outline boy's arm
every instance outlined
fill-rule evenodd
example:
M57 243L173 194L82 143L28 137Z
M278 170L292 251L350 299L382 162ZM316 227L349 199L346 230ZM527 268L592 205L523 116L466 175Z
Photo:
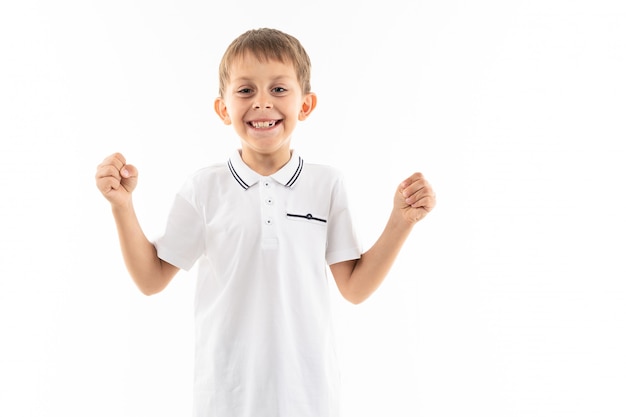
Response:
M138 287L144 294L149 295L162 291L180 269L158 258L155 246L147 239L141 228L133 207L131 195L137 184L137 171L134 166L126 164L125 158L121 154L117 153L106 158L98 167L96 174L96 182L99 189L106 199L110 202L117 229L124 261L131 276Z
M369 250L362 254L360 259L341 262L331 265L330 268L339 289L344 298L356 305L368 298L380 285L389 271L399 252L415 224L427 215L435 205L435 195L431 187L421 173L415 173L400 184L397 189L394 199L394 206L384 230L379 238Z

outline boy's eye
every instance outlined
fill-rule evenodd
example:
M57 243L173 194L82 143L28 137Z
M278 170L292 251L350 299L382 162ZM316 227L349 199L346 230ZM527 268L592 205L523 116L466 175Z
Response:
M252 89L248 88L241 88L243 89L239 89L237 92L241 94L250 94L252 91Z
M285 88L281 87L276 87L272 89L273 92L278 93L283 93L287 91Z

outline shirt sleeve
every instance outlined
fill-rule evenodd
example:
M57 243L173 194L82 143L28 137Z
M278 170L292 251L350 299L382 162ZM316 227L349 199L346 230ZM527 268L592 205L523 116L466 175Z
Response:
M333 189L328 224L328 238L326 252L326 260L329 266L339 262L361 258L362 248L355 230L349 206L348 198L343 179L340 176Z
M191 202L180 193L176 196L169 215L165 231L154 243L159 258L175 266L188 271L194 264L204 251L204 230L205 226L203 218Z

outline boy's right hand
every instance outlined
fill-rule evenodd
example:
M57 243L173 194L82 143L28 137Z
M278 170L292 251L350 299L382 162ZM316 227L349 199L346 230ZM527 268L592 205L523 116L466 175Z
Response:
M102 163L98 165L95 177L97 187L106 199L114 206L121 206L129 204L131 200L131 194L137 185L138 177L138 171L134 166L126 164L126 161L123 155L119 153L115 153L104 159Z

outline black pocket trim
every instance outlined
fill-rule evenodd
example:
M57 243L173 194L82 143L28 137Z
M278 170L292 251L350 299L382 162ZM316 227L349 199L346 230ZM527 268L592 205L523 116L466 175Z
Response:
M295 214L287 213L287 216L290 217L294 217L301 218L309 220L313 220L325 223L327 222L327 220L315 217L310 213L309 213L305 215Z

